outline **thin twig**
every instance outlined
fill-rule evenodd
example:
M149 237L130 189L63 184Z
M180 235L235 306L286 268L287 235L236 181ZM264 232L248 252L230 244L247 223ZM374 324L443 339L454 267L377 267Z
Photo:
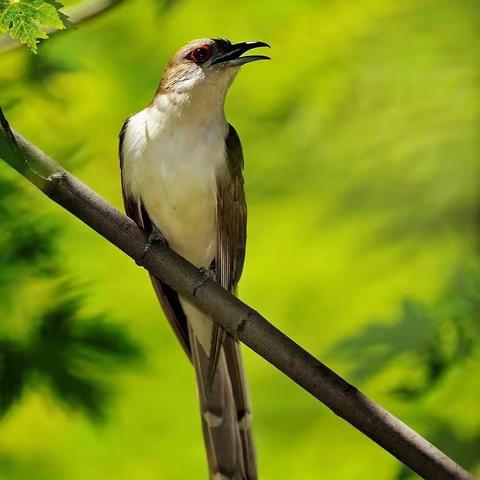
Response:
M109 10L125 0L83 0L74 5L61 10L68 18L71 25L75 26L81 23L83 23ZM0 35L0 54L2 54L17 49L23 45L17 40L11 38L8 34ZM66 31L53 28L49 28L45 31L50 37L59 32Z
M202 271L196 268L165 245L155 245L145 254L144 246L147 239L137 225L20 135L14 135L28 167L26 171L6 131L0 129L0 156L57 203L77 217L123 251L152 274L189 299L232 335L244 343L284 373L337 414L381 446L426 480L475 480L472 475L410 428L347 382L281 332L256 311L232 295L211 279L207 279L200 289L194 290L203 276Z

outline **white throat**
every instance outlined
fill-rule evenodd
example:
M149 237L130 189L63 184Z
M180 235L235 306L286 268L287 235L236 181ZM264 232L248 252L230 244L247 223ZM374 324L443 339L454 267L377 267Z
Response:
M164 92L159 92L152 103L152 107L163 113L167 120L175 121L177 118L183 123L196 123L194 124L225 122L224 107L225 97L230 86L238 70L232 68L219 71L212 75L206 76L200 71L197 76L182 81L175 84Z

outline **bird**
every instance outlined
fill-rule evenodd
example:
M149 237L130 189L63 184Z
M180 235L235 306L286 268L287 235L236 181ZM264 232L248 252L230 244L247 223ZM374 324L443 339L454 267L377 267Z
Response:
M207 38L191 41L172 56L165 69L153 100L146 108L128 118L121 129L119 147L122 193L126 213L147 235L145 251L155 242L163 242L209 276L235 295L245 260L247 212L243 175L244 160L241 142L235 129L226 119L224 111L225 97L241 66L270 58L264 55L243 55L254 48L270 46L266 42L252 41L236 43L221 38ZM210 480L254 480L258 478L251 422L251 406L242 361L239 342L184 297L157 278L150 276L154 289L168 321L194 368L200 405L202 426Z

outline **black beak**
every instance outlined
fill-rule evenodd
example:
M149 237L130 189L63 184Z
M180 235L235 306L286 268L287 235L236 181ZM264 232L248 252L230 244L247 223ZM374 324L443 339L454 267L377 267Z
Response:
M225 64L229 66L240 66L258 60L267 60L271 58L263 55L254 55L241 57L242 54L252 49L260 47L269 47L271 46L264 42L254 41L244 42L230 45L221 52L220 52L218 56L212 60L211 65L220 64Z

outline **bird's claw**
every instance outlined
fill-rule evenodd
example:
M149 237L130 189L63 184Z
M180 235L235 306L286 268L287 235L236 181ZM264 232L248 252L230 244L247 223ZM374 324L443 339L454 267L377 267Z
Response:
M162 245L167 245L167 242L165 238L159 229L155 226L153 226L153 228L144 246L144 250L142 255L138 261L142 261L148 253L153 245L156 243L158 243Z
M206 282L209 279L215 280L215 276L214 272L210 269L205 269L207 268L200 267L199 271L200 270L202 274L202 276L197 283L194 288L191 295L195 296L197 292Z
M167 244L166 240L161 231L155 226L154 226L145 245L144 249L145 253L148 252L154 243L159 243L163 245Z

